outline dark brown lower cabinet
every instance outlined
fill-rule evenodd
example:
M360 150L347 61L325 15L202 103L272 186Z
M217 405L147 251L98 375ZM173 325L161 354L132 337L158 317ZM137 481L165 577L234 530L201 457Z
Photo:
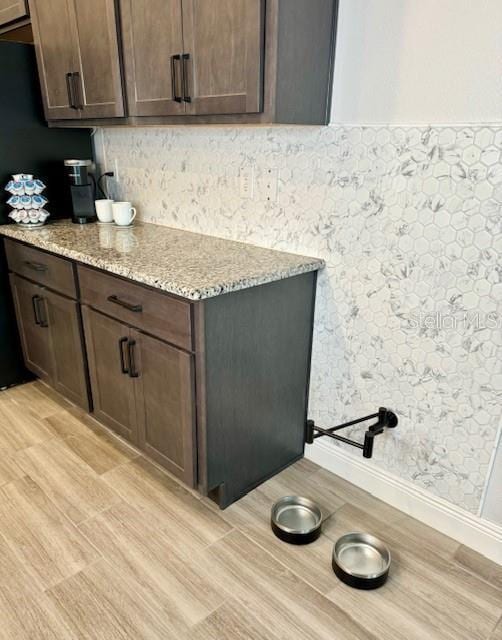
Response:
M194 487L196 458L195 443L194 379L193 364L193 356L152 337L132 331L133 353L138 355L135 362L136 400L140 447L151 457L189 485Z
M83 312L95 417L120 435L137 445L151 457L190 486L195 485L195 412L193 359L192 355L133 329L84 305Z
M26 366L71 401L89 410L90 397L95 418L189 485L224 509L258 485L303 456L304 450L316 277L315 271L198 301L186 300L70 261L35 248L9 241L7 254L10 276ZM92 393L88 393L87 363Z
M47 382L71 401L87 410L89 409L89 403L86 376L86 368L81 335L81 325L78 303L11 273L11 282L20 334L27 368Z
M43 288L11 273L10 280L25 363L27 368L43 380L48 382L52 381L54 365L49 332L46 323L40 321L40 313Z
M82 308L94 410L95 417L114 431L134 444L138 444L134 390L133 380L129 375L126 367L127 357L127 347L130 336L130 328L115 320L111 319L84 306Z
M79 304L74 300L69 299L48 290L43 290L43 304L46 314L46 321L49 330L52 354L54 359L52 384L56 390L76 404L88 410L89 406L85 359L83 345Z

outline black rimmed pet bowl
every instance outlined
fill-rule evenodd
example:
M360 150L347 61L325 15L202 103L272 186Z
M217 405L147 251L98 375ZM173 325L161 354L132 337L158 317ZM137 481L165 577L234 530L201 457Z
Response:
M359 589L368 590L375 589L383 585L388 577L391 560L391 555L387 546L379 539L368 533L348 533L338 539L334 546L332 561L333 570L339 579L349 586Z
M271 513L271 526L274 533L277 537L283 541L291 544L302 545L310 543L318 539L321 533L322 517L321 509L315 502L307 498L298 496L288 496L282 498L273 505Z

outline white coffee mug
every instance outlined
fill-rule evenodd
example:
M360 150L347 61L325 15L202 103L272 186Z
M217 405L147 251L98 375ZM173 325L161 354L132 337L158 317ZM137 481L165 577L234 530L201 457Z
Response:
M130 202L116 202L112 204L113 214L113 218L116 224L120 226L127 226L131 225L135 218L137 213L136 209L132 206Z
M95 207L97 216L99 221L105 223L109 223L113 222L113 214L112 205L114 201L110 199L95 200Z

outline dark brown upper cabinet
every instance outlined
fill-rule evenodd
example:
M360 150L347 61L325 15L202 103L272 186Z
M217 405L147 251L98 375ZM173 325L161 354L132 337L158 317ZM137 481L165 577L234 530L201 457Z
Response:
M128 98L129 114L133 116L156 116L185 114L185 103L181 98L181 54L183 50L182 23L182 0L121 0L124 61Z
M75 87L75 100L83 118L119 117L124 115L124 109L117 30L117 14L114 0L72 0L76 33L76 42L78 49L78 66Z
M253 113L261 111L262 95L263 13L265 4L263 0L185 0L121 0L124 59L128 95L129 115L134 116L152 116Z
M62 119L75 119L80 118L80 113L72 104L73 80L72 73L78 69L78 59L76 47L74 46L73 33L74 28L70 4L68 0L30 0L30 7L42 95L45 113L47 120Z
M82 126L105 124L273 124L325 124L329 122L338 0L84 0L30 0L47 117L56 126L64 126L66 120L81 121ZM128 108L127 118L124 113L121 70L124 74Z
M82 2L75 0L30 0L30 5L45 112L48 120L117 117L124 116L124 111L117 29L117 16L114 0L86 0Z
M27 17L28 13L28 8L26 0L0 0L0 28L13 22Z
M329 118L337 9L337 0L201 0L171 0L165 3L158 0L121 0L124 58L130 116L133 124L142 122L134 116L158 116L160 123L271 123L326 124Z
M183 27L184 41L183 74L184 98L187 102L187 113L196 115L211 114L234 114L257 113L262 110L263 76L262 71L264 27L263 19L265 2L261 0L213 0L209 3L205 0L183 0Z

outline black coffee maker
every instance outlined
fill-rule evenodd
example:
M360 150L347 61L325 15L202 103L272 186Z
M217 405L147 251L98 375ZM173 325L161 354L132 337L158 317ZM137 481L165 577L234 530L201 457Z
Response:
M90 160L69 159L64 161L65 170L70 186L72 202L72 221L77 224L84 224L96 221L95 203L96 195L96 181L91 169L94 169L94 163Z

